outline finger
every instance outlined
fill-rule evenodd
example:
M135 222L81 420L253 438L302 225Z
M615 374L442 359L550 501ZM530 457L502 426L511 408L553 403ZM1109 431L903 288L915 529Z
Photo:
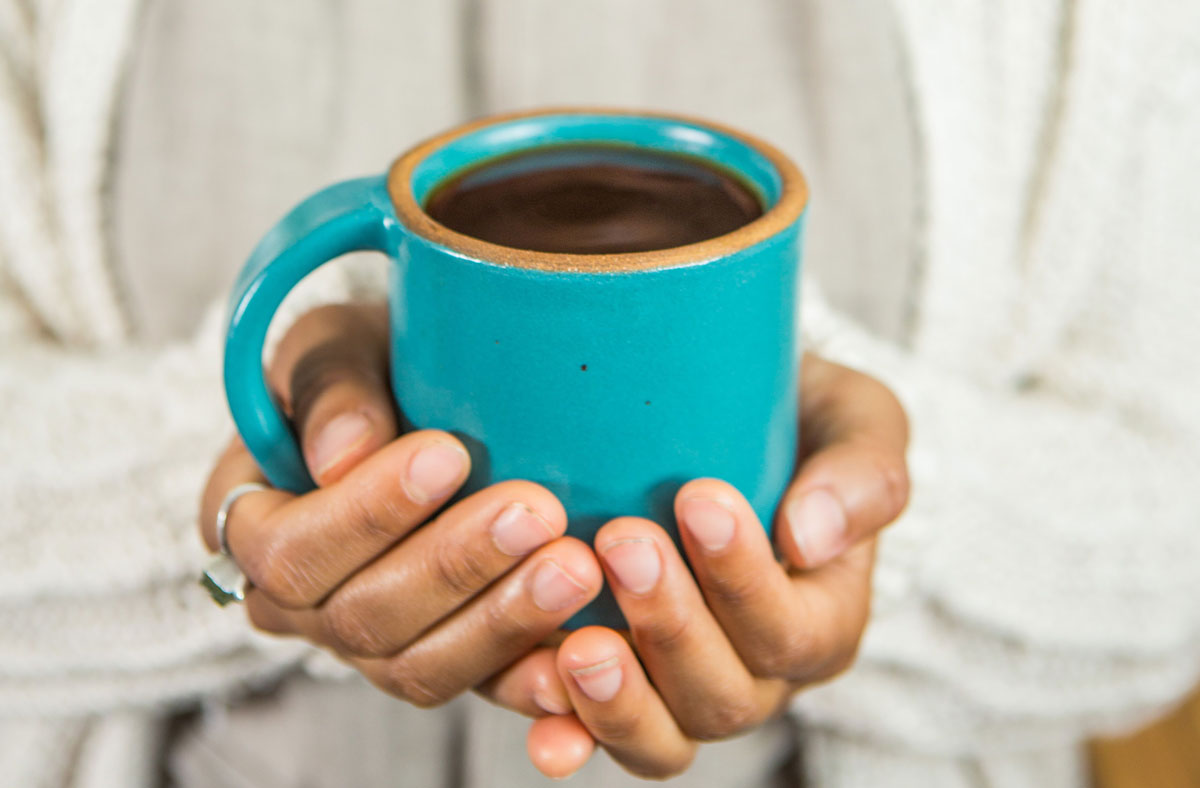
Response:
M526 481L509 481L496 484L461 501L349 578L316 609L294 612L290 626L346 655L383 657L397 653L421 633L471 599L539 547L561 536L566 531L566 514L558 500L547 489Z
M556 670L556 650L552 648L538 648L475 688L479 694L497 704L531 717L543 717L547 715L565 715L571 712L570 699Z
M708 606L745 664L755 676L790 679L801 669L809 635L807 623L798 618L791 581L777 561L763 526L745 498L732 486L716 479L698 479L685 484L675 496L675 515L689 563Z
M394 657L378 659L356 658L349 659L366 677L387 692L422 707L441 705L466 690L477 686L534 648L599 593L603 580L592 551L580 541L565 536L541 549L477 598L421 636L414 643Z
M749 671L756 676L805 683L827 675L854 652L869 606L870 560L862 560L869 552L851 552L822 568L788 575L775 559L763 527L747 500L731 485L717 480L701 479L687 483L677 495L674 508L688 559L709 607Z
M684 732L693 739L722 739L753 726L775 710L775 699L782 689L778 683L756 681L708 608L693 578L666 532L652 521L628 517L610 521L597 534L594 541L612 590L630 627L632 639L651 679Z
M337 483L293 499L278 508L270 509L259 495L249 496L226 526L231 553L252 583L278 604L290 608L313 607L347 577L426 521L465 480L470 464L466 449L449 433L427 430L407 434L364 460Z
M398 429L388 381L388 332L385 306L335 305L318 308L300 318L281 342L269 375L277 390L283 392L299 437L308 469L318 485L325 486L344 476L346 472L397 435Z
M905 456L908 428L904 410L890 390L876 379L809 354L805 357L801 416L804 459L800 471L788 489L778 509L776 539L783 557L795 567L814 567L827 563L861 540L872 536L899 516L907 502L909 486Z
M614 631L600 627L588 627L570 634L558 649L558 669L578 718L596 741L630 772L643 777L662 779L678 774L685 770L694 757L696 746L679 727L661 698L650 683L627 642Z
M239 485L252 482L266 484L266 480L240 438L234 438L225 449L209 477L201 500L199 523L202 538L209 550L215 552L219 549L216 536L216 517L221 504L229 491ZM260 499L253 506L260 513L273 511L294 498L292 494L272 489L258 493L248 494L238 499L228 512L227 535L229 530L229 523L236 517L243 518L252 498Z
M564 779L579 770L591 756L595 747L595 740L575 715L545 717L534 721L531 725L527 737L527 752L531 762L538 770L551 779Z

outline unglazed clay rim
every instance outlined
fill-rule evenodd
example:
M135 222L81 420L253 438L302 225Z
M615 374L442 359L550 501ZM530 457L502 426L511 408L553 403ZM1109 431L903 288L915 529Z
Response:
M688 116L657 112L605 108L570 107L543 109L490 116L454 128L424 141L400 156L390 168L387 181L388 191L400 222L422 238L474 259L507 266L548 271L618 272L668 268L690 265L730 255L768 239L788 227L800 217L807 203L808 193L807 183L798 167L774 146L752 136L713 122ZM454 231L430 217L417 202L410 185L414 170L427 156L455 139L489 126L526 118L569 114L647 117L700 126L744 143L765 157L776 170L781 180L781 192L778 201L761 216L736 230L701 242L654 251L606 254L553 253L519 249L488 242Z

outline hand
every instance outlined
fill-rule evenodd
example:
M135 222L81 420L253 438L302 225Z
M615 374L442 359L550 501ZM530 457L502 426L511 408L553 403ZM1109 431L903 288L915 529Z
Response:
M580 768L597 742L631 773L661 779L681 772L690 764L699 741L722 739L757 726L779 711L798 688L830 679L852 663L867 620L876 533L900 514L909 496L906 465L907 422L901 405L884 385L862 374L810 355L805 360L802 377L802 464L775 517L775 543L785 563L779 564L760 522L746 500L732 486L710 478L689 482L676 494L675 512L694 579L667 533L652 521L629 517L612 520L597 533L594 546L630 628L633 646L613 630L593 626L570 634L558 649L556 668L575 713L534 721L528 739L530 759L546 774L560 778Z
M333 651L387 692L420 706L436 706L491 678L485 693L497 702L529 715L568 711L570 703L554 673L553 650L536 647L600 591L602 578L593 552L580 541L565 537L566 515L559 501L543 487L523 481L502 482L465 498L427 522L468 477L469 454L452 435L430 429L397 437L397 423L387 381L387 321L385 308L338 306L315 310L300 319L281 344L268 377L295 423L306 461L320 489L298 496L275 490L246 494L231 509L226 531L231 553L252 584L245 605L253 625L269 632L302 636ZM215 515L221 501L234 485L263 479L246 449L236 439L216 464L203 497L200 521L205 542L215 550Z

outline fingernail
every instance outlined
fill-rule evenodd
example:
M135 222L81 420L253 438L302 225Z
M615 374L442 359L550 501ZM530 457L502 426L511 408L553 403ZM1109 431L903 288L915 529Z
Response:
M680 512L685 526L700 545L708 552L716 553L726 548L733 539L736 523L733 513L728 507L716 500L704 498L689 498L680 503Z
M846 512L836 497L825 489L815 489L804 494L788 511L788 524L796 544L809 566L819 565L835 557L842 550L847 528Z
M630 592L637 595L644 594L652 590L658 581L661 573L661 560L657 547L650 538L636 538L616 541L603 548L603 556L622 586Z
M466 469L466 455L463 450L452 444L437 442L428 445L419 450L409 463L405 485L406 490L411 500L423 504L446 497L457 487Z
M496 547L503 553L510 556L521 556L527 554L537 547L553 539L556 535L547 522L536 512L523 503L512 503L503 509L493 521L490 527L491 536Z
M569 671L572 675L582 692L594 701L603 702L611 700L618 692L622 683L622 672L618 656L615 656L594 665Z
M327 423L318 433L312 444L312 460L314 468L314 476L319 477L343 458L352 450L362 444L371 435L371 422L361 412L350 412L340 414Z
M587 588L569 575L554 560L546 559L533 575L531 583L531 591L534 602L541 609L547 612L557 612L583 600L587 594Z
M542 688L534 690L533 699L536 705L544 711L553 715L564 715L570 713L571 708L558 699L552 696L550 692Z

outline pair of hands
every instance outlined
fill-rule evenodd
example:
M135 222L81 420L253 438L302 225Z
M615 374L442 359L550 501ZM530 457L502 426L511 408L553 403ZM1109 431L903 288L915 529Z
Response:
M759 725L778 711L798 688L828 679L850 666L868 617L876 532L899 515L907 500L907 424L902 408L886 387L869 377L810 355L802 372L802 464L777 511L774 548L748 502L732 486L710 478L688 482L675 497L675 512L691 571L662 527L642 518L620 517L601 528L591 546L566 535L566 512L550 491L527 481L502 481L437 512L468 477L470 457L453 435L428 429L399 436L388 380L386 307L333 306L312 311L298 321L280 345L268 378L292 416L318 490L299 496L273 490L243 496L230 514L226 533L231 551L251 582L245 605L252 624L266 632L301 636L337 654L384 691L424 708L442 704L469 689L533 719L528 738L529 757L542 773L561 778L583 766L598 743L629 771L647 777L666 777L686 770L700 741L726 738ZM245 448L235 440L218 461L204 493L200 518L203 539L215 550L215 510L230 488L263 478ZM544 645L562 624L597 595L607 581L630 625L630 641L610 628L588 627L569 634L556 648Z

